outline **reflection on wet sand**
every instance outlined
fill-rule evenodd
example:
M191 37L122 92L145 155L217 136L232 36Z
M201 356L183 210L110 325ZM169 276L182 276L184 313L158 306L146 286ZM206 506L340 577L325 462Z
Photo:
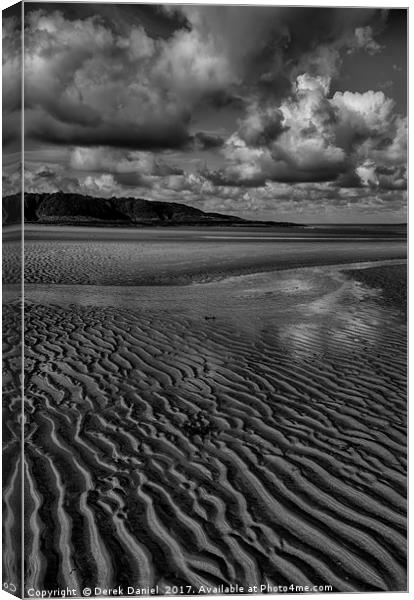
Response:
M357 265L301 269L232 277L209 283L184 286L111 286L27 284L26 330L28 435L26 443L28 504L32 516L27 525L27 585L48 588L56 584L113 586L247 584L331 584L336 591L404 590L406 585L405 322L400 307L383 302L382 292L349 275ZM405 277L404 264L393 261L394 277ZM48 489L49 501L42 500L42 489Z

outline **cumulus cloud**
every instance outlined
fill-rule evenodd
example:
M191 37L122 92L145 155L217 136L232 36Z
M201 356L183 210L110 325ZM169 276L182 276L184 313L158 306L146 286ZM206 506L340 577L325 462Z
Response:
M355 171L363 185L370 186L375 186L379 183L378 179L376 175L376 167L374 161L367 160L361 165L356 167Z
M336 92L332 98L331 103L337 110L342 131L342 135L346 137L346 131L349 132L350 139L349 144L353 142L355 138L379 138L384 135L393 119L394 101L386 96L382 91L375 92L371 90L363 93L353 92Z
M240 121L238 132L229 137L223 150L227 166L208 175L212 180L223 185L262 185L268 181L290 182L334 181L339 179L361 185L381 185L386 179L377 176L377 170L391 164L398 168L398 187L403 177L401 167L406 162L406 121L394 113L394 101L386 97L382 91L352 92L337 92L330 97L330 78L303 74L297 77L291 94L278 105L262 105L255 102L249 106L246 117ZM388 177L387 186L391 183Z
M284 116L282 111L272 106L262 106L254 100L247 108L246 115L244 119L240 122L239 133L240 138L248 145L255 147L265 145L272 140L275 140L286 128L283 124Z
M75 147L72 151L70 159L70 165L74 172L93 172L92 179L87 181L85 185L90 187L93 182L92 189L97 190L103 177L109 175L108 184L112 184L114 189L118 187L123 188L152 188L156 180L173 176L182 175L184 171L153 153L141 151L128 151L105 147ZM106 192L107 186L101 189Z
M134 23L118 32L98 15L80 19L67 19L61 11L32 10L26 15L25 54L27 108L26 117L27 133L34 138L56 143L93 144L136 148L177 147L186 143L191 112L202 103L221 102L240 89L247 90L251 83L273 87L281 94L298 69L314 74L316 64L327 73L328 57L343 47L373 49L373 29L362 24L376 11L290 9L271 7L256 7L185 6L172 9L186 19L185 26L180 24L168 38L152 36L141 26ZM307 15L312 18L312 27L308 26Z
M26 95L27 99L26 124L28 135L34 138L56 143L93 144L136 148L173 147L183 145L188 139L187 128L192 108L203 98L222 92L236 80L225 57L221 55L211 37L201 35L195 30L179 29L168 40L151 38L142 27L132 26L128 33L118 34L113 31L97 17L75 20L66 19L59 11L48 13L42 10L28 13L25 40Z

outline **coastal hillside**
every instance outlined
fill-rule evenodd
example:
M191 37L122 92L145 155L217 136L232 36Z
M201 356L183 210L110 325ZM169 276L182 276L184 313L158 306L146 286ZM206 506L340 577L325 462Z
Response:
M287 222L259 221L247 220L231 215L206 212L184 204L154 201L129 197L121 198L113 197L108 199L74 194L57 192L52 194L25 193L24 198L24 212L25 222L44 224L57 224L110 226L156 226L197 225L246 226L251 225L276 226L290 226L295 224ZM18 223L20 219L20 194L3 197L3 225Z

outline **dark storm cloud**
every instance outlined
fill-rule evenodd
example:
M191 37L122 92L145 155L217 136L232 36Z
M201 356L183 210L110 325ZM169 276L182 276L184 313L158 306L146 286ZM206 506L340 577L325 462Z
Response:
M55 175L54 171L51 169L46 167L45 169L38 172L37 174L39 178L52 179L54 179Z
M44 5L29 6L26 22L27 81L26 85L28 134L35 139L64 144L100 144L141 148L181 146L188 138L188 124L192 113L201 103L224 104L240 99L239 93L246 95L251 84L263 82L264 90L271 85L280 94L284 94L294 72L305 68L326 73L328 61L336 64L338 48L372 44L372 25L364 28L365 22L380 22L380 12L339 9L280 9L273 7L239 7L191 6L161 12L157 7L100 5L93 14L93 5L52 5L46 9Z
M193 141L196 149L206 149L219 148L224 145L225 139L221 136L216 134L203 132L197 132L194 136Z
M141 174L137 173L129 172L131 173L115 173L114 176L115 181L122 186L135 188L138 187L146 187L150 188L151 184L145 180L145 179Z
M338 188L359 188L363 187L361 180L357 173L353 171L349 171L342 174L337 177L335 183Z
M26 4L25 9L26 14L46 8L48 12L54 12L59 11L68 21L75 21L98 17L105 26L116 33L122 33L129 30L133 26L142 26L149 36L167 38L173 34L176 29L186 26L186 19L178 15L169 14L159 5L100 3L76 2L49 2L46 7L44 3L31 2Z
M33 139L49 143L61 145L98 146L105 145L111 147L138 149L180 148L185 146L191 139L185 128L187 120L183 118L181 122L163 121L154 121L146 124L107 122L103 123L99 117L95 120L93 113L91 122L87 122L86 113L77 115L77 123L67 123L67 114L64 121L58 120L51 115L41 111L28 109L26 113L25 126L29 136ZM85 123L79 123L82 119Z
M203 175L216 186L243 188L254 188L263 186L269 179L265 174L261 173L252 174L245 177L241 174L237 173L232 173L230 169L226 170L209 170L207 169L203 171Z
M187 18L192 27L205 36L214 36L224 55L228 56L234 72L248 85L263 83L266 94L270 91L269 83L274 83L274 93L280 96L289 88L289 82L303 70L310 70L312 75L327 75L326 69L334 70L340 61L340 50L352 51L358 48L371 48L374 43L372 36L383 28L387 13L380 10L359 9L251 7L243 7L242 11L238 7L224 6L185 6L179 9Z
M222 57L214 41L200 37L197 30L179 29L167 39L149 36L141 25L131 25L120 33L113 30L99 16L70 20L59 11L32 10L26 17L25 47L26 55L27 134L30 138L42 141L65 144L102 145L136 148L178 147L189 140L188 126L193 108L210 97L222 94L235 80L226 57Z
M21 69L22 65L21 56L21 5L16 5L3 11L2 28L2 52L3 56L2 77L2 141L3 151L13 152L20 148L21 128Z
M64 185L66 190L78 185L81 192L103 196L150 193L152 198L187 202L222 203L222 210L242 206L254 211L273 202L285 202L286 195L316 206L318 193L337 206L355 205L362 196L367 207L381 197L387 202L406 187L406 119L399 112L391 96L396 86L380 86L396 73L403 80L397 51L387 72L372 87L349 87L342 70L344 62L368 57L379 70L389 39L398 35L398 27L406 21L406 11L354 9L205 6L163 6L57 3L29 5L26 20L26 138L37 145L51 144L70 155L69 174L57 169L54 176L43 176L49 165L34 167L29 184L41 188ZM167 162L173 155L178 166Z

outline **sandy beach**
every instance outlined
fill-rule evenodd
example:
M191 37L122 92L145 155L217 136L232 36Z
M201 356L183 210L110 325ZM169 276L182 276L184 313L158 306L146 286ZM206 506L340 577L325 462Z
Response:
M253 257L248 274L235 274L241 259L232 246L219 266L213 264L222 248L191 248L181 264L170 241L138 246L141 273L124 260L132 245L120 253L104 254L100 240L80 262L74 242L74 252L63 252L51 243L45 252L37 240L26 245L25 325L26 391L26 586L38 588L98 586L159 586L161 594L167 586L258 585L331 585L334 591L394 591L406 589L406 331L404 301L389 290L402 289L406 278L403 241L341 246L322 243L303 244L292 260L306 267L275 270L283 257L291 254L288 242L269 244ZM169 274L168 285L148 285L153 280L164 282L163 269ZM54 251L58 268L46 269ZM204 263L203 278L191 274ZM121 285L111 277L123 272ZM172 277L169 260L178 266ZM9 489L13 490L13 474L9 475Z
M230 276L300 267L406 257L405 233L399 226L372 231L362 228L353 232L317 230L299 228L295 231L279 229L270 230L257 228L241 229L152 229L119 230L114 229L25 226L25 283L104 285L113 286L172 285L184 285L196 282L202 283ZM7 271L10 283L18 280L11 266ZM6 260L12 250L7 247Z
M407 592L407 425L408 45L409 21L407 7L298 6L89 2L19 2L3 11L3 248L3 591L31 599L252 595L261 594Z

